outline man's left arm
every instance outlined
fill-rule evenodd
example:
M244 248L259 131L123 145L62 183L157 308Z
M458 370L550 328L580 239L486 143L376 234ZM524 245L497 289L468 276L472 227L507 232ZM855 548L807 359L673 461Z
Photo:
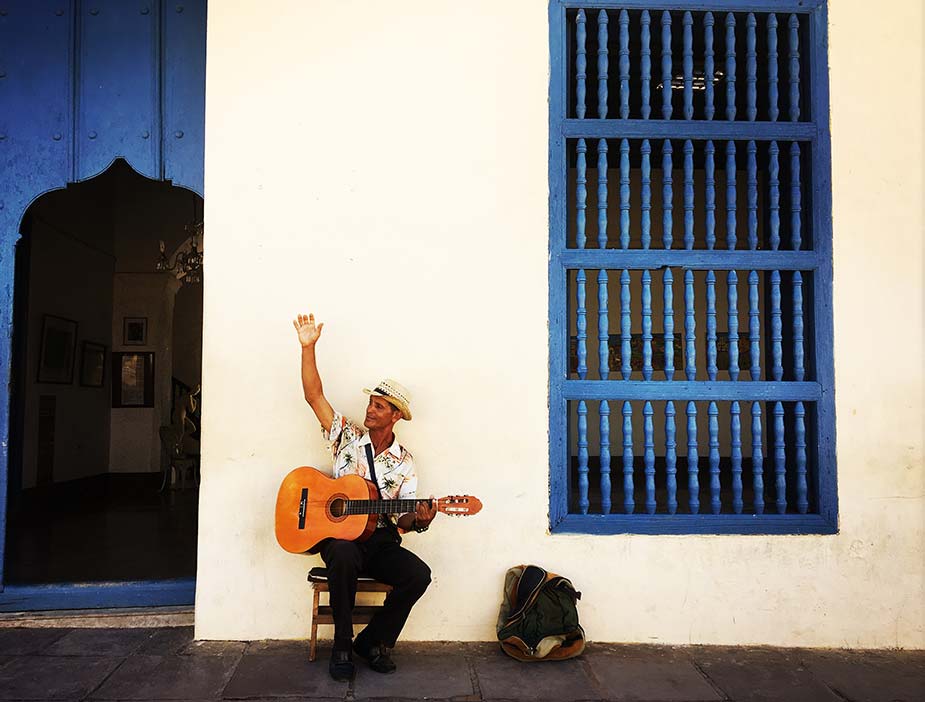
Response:
M429 527L437 512L435 499L431 496L430 500L417 503L415 512L401 515L397 521L397 526L404 531L423 530ZM415 467L412 463L399 492L399 499L416 499L417 479ZM406 460L413 460L409 456Z

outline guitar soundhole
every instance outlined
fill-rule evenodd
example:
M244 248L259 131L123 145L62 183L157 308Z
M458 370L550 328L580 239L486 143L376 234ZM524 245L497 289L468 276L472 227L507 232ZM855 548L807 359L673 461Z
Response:
M346 495L340 494L331 496L327 502L326 509L328 517L333 521L338 522L343 520L348 516L346 510L347 500Z

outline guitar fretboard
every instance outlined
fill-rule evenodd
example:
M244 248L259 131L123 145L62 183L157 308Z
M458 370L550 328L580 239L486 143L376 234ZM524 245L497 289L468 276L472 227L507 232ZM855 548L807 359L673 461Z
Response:
M431 501L428 499L401 499L397 500L346 500L345 513L350 515L365 514L401 514L414 512L418 503Z

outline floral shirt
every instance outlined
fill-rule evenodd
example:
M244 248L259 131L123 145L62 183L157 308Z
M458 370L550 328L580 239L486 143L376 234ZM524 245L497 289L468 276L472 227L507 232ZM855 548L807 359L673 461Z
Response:
M366 448L371 442L368 432L336 411L331 426L327 429L322 428L323 437L330 442L333 459L333 476L337 478L350 474L356 474L371 481ZM396 438L390 447L374 458L377 479L381 494L383 499L412 499L416 498L417 480L412 454L400 444ZM387 526L390 520L384 515L379 518L378 527ZM393 524L399 515L389 515Z

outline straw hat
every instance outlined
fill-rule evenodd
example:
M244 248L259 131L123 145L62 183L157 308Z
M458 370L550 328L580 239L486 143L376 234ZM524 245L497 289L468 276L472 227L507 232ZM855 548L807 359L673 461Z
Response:
M401 411L403 419L410 421L412 417L410 408L411 396L408 390L402 385L393 379L385 378L376 385L374 389L364 388L363 392L370 395L381 397Z

